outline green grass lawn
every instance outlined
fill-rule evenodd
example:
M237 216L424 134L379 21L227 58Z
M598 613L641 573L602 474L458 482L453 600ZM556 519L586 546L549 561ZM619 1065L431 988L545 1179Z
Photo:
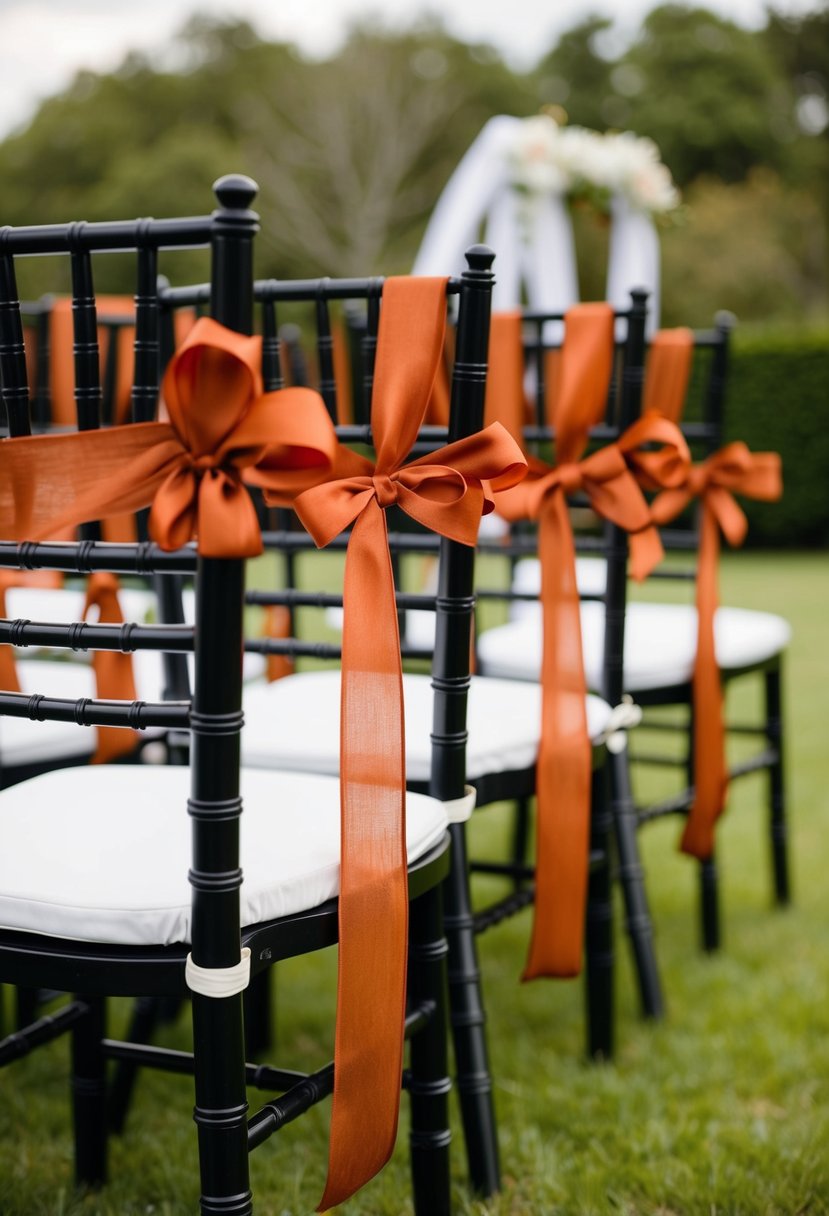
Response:
M739 553L722 560L722 601L783 613L795 626L786 685L795 904L783 913L770 907L763 780L755 775L736 786L720 838L725 943L720 955L703 958L697 948L695 866L676 851L679 823L663 822L646 828L642 840L668 1008L664 1024L642 1023L623 933L618 931L617 1060L593 1066L583 1060L583 993L580 981L517 983L527 943L528 913L486 934L480 942L502 1149L504 1193L483 1205L466 1192L462 1141L455 1117L454 1170L457 1212L485 1216L620 1214L624 1216L817 1216L829 1212L829 749L825 724L829 667L826 630L829 570L825 555ZM7 1216L177 1215L194 1211L198 1189L191 1084L184 1079L145 1073L140 1082L132 1123L112 1150L112 1183L97 1196L73 1192L65 1044L60 1042L0 1074L0 1211ZM255 1152L251 1171L258 1214L285 1216L312 1211L323 1190L329 1103ZM328 952L284 965L278 976L279 1063L317 1068L331 1054L335 956ZM358 1216L397 1216L410 1212L405 1104L398 1150L385 1172L342 1210ZM496 808L475 817L474 843L491 847L506 821ZM747 681L730 705L743 719L758 702ZM187 1046L187 1017L162 1033L166 1045ZM121 1031L127 1006L119 1001L112 1009L112 1031Z

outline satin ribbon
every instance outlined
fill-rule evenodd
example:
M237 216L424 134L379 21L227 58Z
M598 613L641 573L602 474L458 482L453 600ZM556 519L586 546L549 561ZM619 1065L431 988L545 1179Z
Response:
M132 654L123 652L99 650L92 653L92 665L96 683L96 697L105 700L134 701L138 699L135 681ZM89 577L82 617L85 621L93 608L98 608L98 622L104 624L122 624L124 619L118 598L119 582L115 575L107 572L96 572ZM97 746L90 763L109 763L135 750L140 737L137 731L116 727L97 726Z
M642 401L642 413L656 411L679 425L683 413L693 354L694 340L693 331L685 326L673 329L661 330L654 335L648 351Z
M0 618L8 619L6 596L7 589L15 587L44 587L51 588L60 587L62 583L62 576L59 572L43 571L21 571L0 569ZM21 692L13 648L10 644L0 645L0 689L9 692Z
M137 700L131 654L96 650L91 658L96 685L96 695L100 700ZM118 580L110 573L96 573L89 577L85 601L81 616L86 620L92 608L97 606L99 623L122 623L124 619L117 596ZM106 763L134 750L139 736L136 731L98 726L96 730L97 744L91 763ZM0 574L0 617L7 617L6 592L9 587L61 587L63 580L58 572L44 571L32 572L2 570ZM0 649L0 686L6 691L21 692L12 646L3 645Z
M718 562L721 532L731 546L741 546L747 531L747 520L733 494L764 501L776 501L782 494L781 460L777 452L752 453L743 442L731 442L703 462L690 467L684 482L660 493L651 504L651 516L661 526L673 520L695 497L702 505L696 594L698 619L697 648L692 681L693 723L694 796L681 841L681 850L703 860L713 855L715 823L725 807L728 779L725 749L724 698L716 656L714 622L718 601Z
M519 448L502 427L494 426L404 465L423 419L443 350L446 309L446 279L389 279L384 283L372 407L376 463L344 448L339 451L333 479L307 490L294 501L297 514L320 548L352 524L345 570L341 714L341 817L340 934L334 1091L328 1180L319 1211L342 1202L384 1165L394 1147L399 1105L405 1007L408 903L405 822L405 751L400 647L385 509L396 504L420 524L462 544L475 545L482 512L493 509L492 490L515 484L527 468Z
M291 620L289 608L284 605L269 605L264 610L261 637L273 639L285 639L292 636ZM290 656L279 654L268 654L266 658L266 678L268 682L272 682L294 673L294 664Z
M614 351L614 313L608 305L590 304L568 310L559 373L556 443L558 462L554 468L531 456L526 481L497 496L497 509L507 520L538 519L543 633L541 674L542 719L537 771L537 846L535 910L529 954L523 978L574 976L581 968L588 873L591 769L591 745L586 718L586 693L574 540L567 504L568 494L585 493L596 512L630 533L631 574L644 579L661 558L663 550L633 470L662 485L679 483L689 460L686 443L675 425L654 415L638 420L616 441L581 460L591 427L604 416ZM642 451L644 445L663 444L659 451Z
M244 558L262 553L262 540L254 506L243 481L292 497L327 472L333 460L337 441L320 397L311 390L297 387L263 395L261 377L261 340L234 333L207 317L199 319L165 374L163 390L170 421L121 426L62 435L10 438L0 442L0 535L35 541L71 525L139 509L152 503L149 521L150 536L164 549L176 549L196 537L199 551L205 557Z

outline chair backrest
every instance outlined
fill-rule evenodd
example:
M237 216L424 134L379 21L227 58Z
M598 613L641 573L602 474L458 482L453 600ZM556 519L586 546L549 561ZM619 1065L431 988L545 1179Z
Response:
M280 340L282 314L301 320L302 347L308 361L318 367L318 389L333 420L342 415L343 376L337 374L332 333L344 305L362 336L360 390L365 397L365 422L337 425L339 440L367 451L373 441L370 417L379 326L383 305L384 278L374 277L362 279L262 280L253 285L263 333L263 380L267 391L294 381L298 362L293 341ZM405 549L439 554L439 583L436 594L396 593L400 613L413 606L437 613L437 643L427 651L402 644L403 654L430 658L436 686L435 718L453 726L435 735L432 792L443 799L461 796L464 783L464 726L473 603L474 549L419 529L399 508L388 508L392 552ZM447 308L457 312L457 345L449 427L422 427L411 454L421 455L480 430L483 418L493 254L482 246L469 250L467 272L447 282ZM265 508L263 539L267 549L284 557L283 589L248 591L247 604L286 607L292 616L290 635L279 639L247 637L246 650L294 659L339 660L342 651L339 642L301 639L295 618L296 610L342 606L341 593L298 587L297 557L315 547L290 510ZM169 319L178 308L202 306L210 297L210 284L182 288L162 286L159 304ZM341 551L348 545L347 533L329 546ZM331 582L330 565L323 581Z
M195 653L195 687L192 703L123 703L2 693L0 713L102 726L188 728L191 734L193 845L193 957L204 967L227 967L239 962L238 878L239 734L241 727L241 662L244 560L197 556L191 545L170 552L148 542L101 544L96 523L86 523L80 543L0 541L0 567L57 570L82 574L97 570L136 575L175 573L197 576L196 625L98 624L41 625L26 621L0 621L0 642L109 650L150 649ZM160 255L166 248L207 247L209 252L212 315L221 324L242 334L251 333L253 319L252 252L258 217L249 209L257 187L247 178L229 175L216 183L217 209L211 214L193 218L68 224L0 229L0 361L3 399L9 436L31 435L30 396L15 268L17 259L46 253L66 255L71 266L75 404L79 431L93 431L101 426L102 389L94 271L94 256L110 250L135 254L135 331L131 410L134 422L149 422L155 418L159 392L159 314L156 286Z
M622 664L628 569L629 543L628 533L612 521L597 518L584 494L569 497L577 553L601 559L602 569L597 588L582 591L582 600L603 600L604 606L604 659L601 695L612 704L618 703L622 694ZM547 461L556 460L556 427L549 421L555 410L555 394L549 382L558 375L558 358L566 313L526 310L520 314L527 400L523 440L528 451ZM603 420L590 428L586 454L614 441L639 418L643 383L647 295L644 291L634 291L629 309L613 311L616 340ZM538 540L535 525L521 522L512 525L509 536L480 540L480 550L508 557L513 565L523 556L536 554ZM506 594L494 588L479 590L481 598L534 599L539 589L538 583L522 592L511 589Z

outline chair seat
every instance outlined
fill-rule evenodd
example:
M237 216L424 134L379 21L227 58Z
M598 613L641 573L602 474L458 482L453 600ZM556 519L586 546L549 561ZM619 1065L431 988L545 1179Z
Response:
M243 694L246 723L242 735L243 764L255 767L288 769L335 774L339 767L340 673L333 670L291 675L268 685L250 685ZM535 763L540 729L541 699L539 686L515 681L472 677L468 706L467 780L474 782L485 775L526 770ZM403 679L405 712L408 779L413 782L427 781L430 773L430 733L432 729L432 700L431 679L428 675L406 674ZM597 740L608 724L610 709L599 697L587 698L588 729L592 740Z
M128 945L165 945L189 940L191 822L186 809L191 779L187 768L107 765L49 772L0 793L0 926L70 939ZM314 907L338 894L339 884L340 791L337 779L305 774L243 771L241 784L244 807L241 824L243 883L241 890L242 926L252 925ZM442 840L448 822L442 803L422 795L407 795L407 845L410 864Z
M642 603L627 604L625 629L624 686L631 693L686 684L691 680L696 651L697 613L694 606ZM791 630L787 620L774 614L736 608L719 607L715 619L715 640L718 665L726 673L757 666L779 655L790 642ZM538 680L541 649L541 621L538 613L482 633L478 641L480 668L485 674L509 679ZM604 605L594 602L581 604L582 634L588 687L600 688L604 643Z

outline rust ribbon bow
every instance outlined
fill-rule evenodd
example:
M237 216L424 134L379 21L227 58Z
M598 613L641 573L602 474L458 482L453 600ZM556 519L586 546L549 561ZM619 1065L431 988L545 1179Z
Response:
M520 449L502 427L494 426L405 464L423 419L443 348L446 311L446 279L391 278L384 284L372 408L376 463L342 447L332 480L315 486L297 497L294 509L320 548L353 524L346 557L341 702L341 811L340 942L334 1092L328 1177L320 1211L343 1201L386 1163L395 1142L399 1104L405 1003L408 901L405 820L405 750L400 649L385 509L395 503L422 525L463 544L475 545L481 514L494 506L490 490L513 485L527 469Z
M242 336L205 317L194 326L165 375L163 390L171 421L135 424L68 434L12 438L0 441L0 535L35 541L77 523L138 510L152 503L149 522L150 535L165 549L176 549L195 537L203 557L244 558L262 553L261 532L245 481L291 498L330 470L337 442L320 397L310 389L294 388L263 394L260 368L261 339Z
M721 531L731 546L741 546L747 531L747 520L733 494L765 501L775 501L783 494L780 455L772 452L752 453L743 442L733 442L714 453L703 462L689 467L684 483L659 493L651 505L652 519L661 526L675 518L693 498L700 498L702 507L696 592L698 620L697 648L692 683L693 708L694 798L681 840L681 850L703 860L711 856L714 846L714 827L725 806L728 778L726 761L723 693L716 658L714 623L718 600L718 557Z
M689 457L686 443L673 423L653 415L638 420L616 441L581 460L590 428L604 415L614 350L613 310L606 304L586 304L568 310L560 365L557 410L557 465L552 467L530 456L527 480L496 497L497 509L507 520L538 519L543 622L541 735L537 765L537 851L535 913L529 954L523 978L576 976L581 968L588 869L591 762L574 541L566 500L573 492L585 492L596 512L631 533L631 574L644 579L662 557L662 546L634 472L664 486L681 482ZM663 444L659 451L640 450L651 444Z

